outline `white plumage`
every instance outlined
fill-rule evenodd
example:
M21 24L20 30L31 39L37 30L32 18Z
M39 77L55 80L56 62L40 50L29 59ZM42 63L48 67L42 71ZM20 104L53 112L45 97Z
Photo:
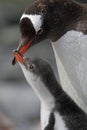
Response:
M23 14L20 20L20 21L24 18L28 18L30 21L31 19L31 21L36 32L36 33L40 30L42 23L42 16L41 15L33 14L35 15L31 14L30 15L28 14Z
M57 112L54 113L55 119L55 123L54 130L68 130L68 128L67 128L63 119L61 115Z
M52 43L53 48L56 60L57 66L58 71L61 84L63 88L74 100L79 106L87 112L87 35L82 34L84 33L74 31L70 31L68 32L56 42L54 43Z

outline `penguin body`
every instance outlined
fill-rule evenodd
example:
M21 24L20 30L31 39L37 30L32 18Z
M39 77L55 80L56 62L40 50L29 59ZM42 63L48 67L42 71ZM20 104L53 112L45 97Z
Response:
M25 58L24 61L24 63L19 62L19 64L21 67L25 77L28 82L34 90L38 96L40 100L41 104L41 122L42 130L87 130L87 114L75 103L67 93L63 90L61 86L58 82L53 71L52 67L45 61L41 59L35 58L37 59L30 60L29 58Z

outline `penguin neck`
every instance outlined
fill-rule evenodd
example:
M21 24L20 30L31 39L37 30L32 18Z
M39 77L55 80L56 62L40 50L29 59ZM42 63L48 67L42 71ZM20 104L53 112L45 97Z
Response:
M52 94L41 80L40 78L36 79L35 83L34 81L33 83L31 79L31 81L27 78L26 78L28 82L31 86L39 98L39 99L41 103L41 105L42 103L44 107L45 105L46 109L51 109L52 110L55 106L55 100Z

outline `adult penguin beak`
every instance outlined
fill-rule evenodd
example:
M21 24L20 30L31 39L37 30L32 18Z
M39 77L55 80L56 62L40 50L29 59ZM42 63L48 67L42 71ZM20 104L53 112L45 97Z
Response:
M20 44L19 45L16 51L15 49L13 52L15 55L15 52L19 52L20 55L23 56L30 46L32 44L33 40L30 40L30 41L23 45L22 43ZM17 62L16 58L14 57L13 61L12 59L12 63L14 66Z

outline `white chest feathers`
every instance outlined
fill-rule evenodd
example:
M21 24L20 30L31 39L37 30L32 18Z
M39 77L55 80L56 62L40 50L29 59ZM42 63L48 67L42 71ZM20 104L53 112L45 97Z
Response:
M41 104L41 126L42 130L44 130L49 123L49 120L50 114L52 110L53 109L49 109L43 104Z
M42 130L44 130L46 127L47 126L52 124L49 124L49 120L51 112L52 112L52 109L48 109L44 106L42 104L41 109L41 124ZM64 121L62 117L58 112L54 112L55 123L54 126L54 130L68 130L68 128L66 126Z
M68 130L68 128L67 128L63 119L61 115L57 112L55 112L54 115L55 119L55 123L54 130Z

